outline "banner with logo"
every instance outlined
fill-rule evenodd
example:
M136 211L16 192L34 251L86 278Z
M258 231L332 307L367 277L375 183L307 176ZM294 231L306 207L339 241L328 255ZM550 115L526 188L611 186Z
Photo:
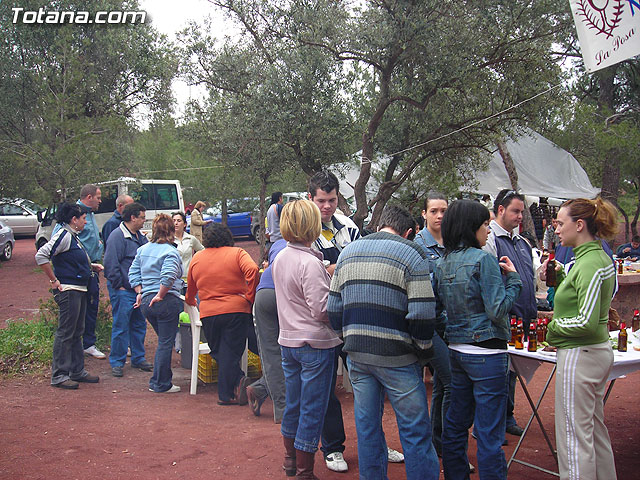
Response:
M640 54L640 0L570 0L571 9L576 27L586 69L591 72L601 69Z

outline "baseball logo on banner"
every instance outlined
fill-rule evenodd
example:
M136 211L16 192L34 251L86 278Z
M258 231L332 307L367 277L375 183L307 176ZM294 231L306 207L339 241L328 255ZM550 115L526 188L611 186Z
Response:
M570 0L571 9L576 27L586 69L591 72L601 69L640 54L640 0Z

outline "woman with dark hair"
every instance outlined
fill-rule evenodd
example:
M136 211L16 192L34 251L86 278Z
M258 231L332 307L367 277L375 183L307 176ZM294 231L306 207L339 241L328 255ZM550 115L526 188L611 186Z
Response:
M205 249L200 240L185 231L186 223L186 217L184 213L180 212L175 212L171 214L175 229L175 241L177 248L182 260L183 272L183 279L186 288L187 275L190 263L195 252Z
M173 343L177 332L179 315L183 309L183 303L180 297L182 289L182 262L174 243L175 226L170 216L160 213L153 221L151 241L139 248L129 271L129 282L138 295L133 308L140 307L142 312L154 329L158 337L158 345L155 356L152 376L149 382L149 390L156 393L175 393L180 391L180 387L172 384L171 356Z
M230 230L222 224L213 223L205 229L203 241L205 249L195 254L191 262L187 278L187 292L185 298L187 304L196 306L196 293L200 299L199 307L203 329L211 351L211 355L218 363L218 405L246 405L249 379L240 367L240 361L244 351L250 328L253 328L251 311L258 279L258 267L246 251L235 246Z
M468 478L469 466L467 452L468 430L474 423L478 444L478 467L481 479L506 479L506 462L502 446L505 434L508 376L507 342L510 337L508 313L513 303L520 293L522 283L511 261L505 256L499 260L481 249L486 243L489 233L489 211L480 203L468 200L458 200L447 209L442 221L444 256L436 266L433 284L439 313L445 308L447 318L445 336L449 346L451 372L450 401L442 432L442 454L445 477L453 480ZM506 283L502 279L500 269L506 272Z
M432 438L434 446L438 455L442 456L442 446L441 439L443 422L449 406L451 374L449 363L449 353L446 345L436 332L432 339L434 351L433 357L430 364L434 371L431 410ZM431 191L427 196L422 214L426 227L419 231L414 240L425 252L429 261L430 271L433 275L437 263L444 254L444 250L441 226L443 217L448 207L447 197L442 193Z
M608 316L616 281L616 271L599 238L612 239L618 232L617 211L612 204L599 198L592 200L582 198L566 201L558 211L556 232L563 247L573 247L575 263L567 275L558 265L558 281L554 301L554 316L548 327L547 343L557 347L557 362L555 400L555 427L560 479L585 478L615 480L616 472L609 434L604 421L604 396L607 380L613 365L613 356L607 329Z
M65 389L77 389L80 383L98 383L100 377L88 374L84 367L84 354L82 342L87 301L87 288L91 276L103 269L102 265L91 263L89 256L78 235L86 225L86 215L77 204L63 203L57 208L56 219L61 227L46 244L39 249L35 256L36 262L48 277L52 292L59 309L58 325L54 337L51 386Z

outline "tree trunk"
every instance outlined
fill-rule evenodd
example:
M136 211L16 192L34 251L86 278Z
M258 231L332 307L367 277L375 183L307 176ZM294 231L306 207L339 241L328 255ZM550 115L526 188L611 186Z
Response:
M607 199L617 206L617 201L619 193L620 171L620 158L618 149L614 147L608 151L603 161L603 168L601 194L602 198ZM606 118L615 112L615 79L617 66L612 66L595 73L598 79L599 92L598 97L598 115L602 118Z
M636 208L635 213L633 219L631 223L631 234L634 235L638 235L637 225L640 214L640 178L639 176L636 180L636 184L638 187L638 195Z
M221 223L226 226L228 225L228 213L227 198L223 198L221 202L221 209L222 207L221 216Z
M260 192L259 215L259 237L260 253L261 259L264 259L265 253L265 244L266 240L265 221L266 211L265 206L266 202L265 200L267 188L267 178L261 176ZM261 261L257 267L262 268Z
M496 143L504 164L513 190L518 191L518 175L512 158L503 139L499 139ZM535 237L536 235L534 223L528 206L526 200L524 201L525 208L523 214L523 230L531 233Z

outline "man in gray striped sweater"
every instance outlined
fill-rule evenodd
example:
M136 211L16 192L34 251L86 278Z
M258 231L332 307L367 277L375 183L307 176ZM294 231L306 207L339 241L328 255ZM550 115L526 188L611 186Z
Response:
M431 356L431 341L435 324L435 302L427 259L421 249L411 241L415 234L415 221L406 209L396 206L387 206L381 216L379 231L346 246L339 257L331 284L328 312L332 326L344 339L343 351L348 353L348 366L354 393L354 409L358 439L359 470L361 479L387 478L386 443L382 429L382 417L385 392L395 412L404 453L407 479L437 479L439 475L439 462L432 443L428 404L421 367Z

